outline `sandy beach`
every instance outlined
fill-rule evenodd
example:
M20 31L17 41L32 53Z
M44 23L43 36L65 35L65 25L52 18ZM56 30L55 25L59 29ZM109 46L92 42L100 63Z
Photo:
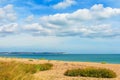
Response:
M62 61L48 60L44 60L30 59L14 58L0 58L1 63L2 61L7 62L13 61L25 63L32 64L48 63L52 63L53 64L53 68L51 70L45 71L40 71L34 74L33 74L36 80L120 80L120 64L107 64L109 63L104 64L100 63L86 62L74 62ZM64 72L69 69L80 68L85 68L87 67L93 67L102 68L106 68L114 71L117 75L117 77L115 78L99 78L83 77L72 77L64 76ZM33 61L30 61L31 60Z

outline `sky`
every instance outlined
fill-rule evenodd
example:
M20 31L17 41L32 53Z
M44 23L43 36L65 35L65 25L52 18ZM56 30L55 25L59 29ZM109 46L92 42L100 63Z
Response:
M0 52L63 52L77 54L120 54L120 4L120 0L0 0Z

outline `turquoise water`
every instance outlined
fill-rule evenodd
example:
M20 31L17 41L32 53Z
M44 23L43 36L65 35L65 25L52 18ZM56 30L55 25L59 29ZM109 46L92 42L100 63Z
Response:
M0 54L0 57L10 57L25 58L32 58L37 59L44 58L50 60L56 60L71 61L75 61L90 62L103 62L112 63L116 63L120 64L120 54Z

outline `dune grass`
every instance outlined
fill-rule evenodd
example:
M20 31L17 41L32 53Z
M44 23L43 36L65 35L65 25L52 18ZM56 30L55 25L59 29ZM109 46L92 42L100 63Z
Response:
M97 68L86 68L84 69L77 69L67 70L64 74L64 75L69 76L77 76L90 77L103 78L115 78L116 77L116 73L111 70L107 69Z
M33 74L39 71L43 71L51 69L53 65L49 63L41 64L28 64L22 63L18 62L20 63L16 62L0 62L0 80L34 80L34 78Z

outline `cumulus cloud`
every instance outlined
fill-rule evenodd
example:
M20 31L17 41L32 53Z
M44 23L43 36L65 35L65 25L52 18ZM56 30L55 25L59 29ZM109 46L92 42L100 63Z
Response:
M96 5L93 6L89 9L80 9L76 11L71 14L69 14L68 18L71 19L82 20L86 20L97 19L95 20L102 19L109 18L113 16L120 15L120 9L108 7L105 7L101 4Z
M90 9L79 9L76 11L72 13L68 13L58 14L46 16L41 17L40 19L46 21L50 22L54 24L65 24L67 22L68 23L69 22L76 21L74 22L78 21L76 22L80 21L78 22L82 21L93 20L106 19L111 17L120 15L120 9L116 8L105 7L104 8L102 4L100 4L92 6Z
M32 15L28 16L25 20L27 22L32 22L34 19L34 15Z
M72 13L65 13L52 15L40 17L40 21L43 26L48 28L52 28L50 29L52 30L54 34L52 35L59 36L72 36L89 37L106 37L119 36L120 32L119 33L120 28L116 29L115 26L113 28L110 22L109 23L105 23L101 21L103 20L110 19L110 18L115 17L115 16L120 17L120 9L118 8L105 7L101 4L100 4L92 6L90 9L80 9ZM95 21L96 23L97 21L102 23L96 24L95 25Z
M90 38L105 37L115 37L120 35L120 31L119 33L120 28L119 30L115 29L111 29L113 28L109 25L107 24L104 24L100 25L95 25L91 26L77 27L72 28L65 30L66 29L62 30L61 34L57 34L60 36L77 36L81 37Z
M113 37L120 37L120 29L119 22L117 27L112 25L114 25L114 23L110 23L114 21L113 18L114 17L120 18L120 9L118 8L105 7L101 4L95 4L97 5L93 5L91 8L87 9L79 9L71 13L60 13L52 15L44 16L39 17L39 18L34 15L31 15L25 18L21 19L21 21L20 22L16 20L16 22L14 17L17 17L15 12L12 5L8 5L2 8L0 8L0 22L1 20L0 27L0 33L3 37L3 35L8 35L8 33L13 34L17 33L17 32L21 33L28 34L35 36L55 36L59 37L70 36L74 37L75 36L88 38L92 38ZM21 23L23 24L20 24Z
M120 15L120 9L117 9L117 8L106 7L105 9L102 4L95 5L93 7L91 7L91 11L92 13L91 13L92 15L96 15L96 17L98 17L98 18L108 18L115 15ZM96 14L97 14L97 15Z
M15 22L15 21L17 18L16 14L13 8L13 5L7 5L1 8L0 9L0 36L5 36L11 34L13 34L17 32L18 23Z
M75 0L63 0L63 2L61 2L53 6L54 9L64 9L73 5L77 3L76 2Z
M10 23L8 24L0 25L0 36L6 36L7 35L16 34L18 29L18 24L16 23Z
M33 35L40 35L38 36L42 35L40 36L46 36L44 35L49 36L50 35L52 31L51 30L44 27L38 23L30 23L32 24L27 24L23 26L23 30L28 33L31 33Z
M7 21L7 20L10 21L15 21L17 18L16 14L13 8L13 5L9 5L11 4L8 5L2 8L0 8L0 21L4 21L2 20Z

